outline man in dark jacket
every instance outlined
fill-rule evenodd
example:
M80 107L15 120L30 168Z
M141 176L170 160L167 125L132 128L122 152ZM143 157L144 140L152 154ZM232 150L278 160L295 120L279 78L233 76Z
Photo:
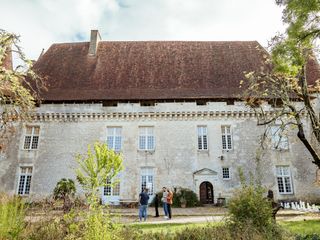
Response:
M155 217L159 217L159 213L158 209L159 205L159 201L158 194L157 195L156 193L154 202L155 206Z
M141 222L143 217L145 222L146 221L147 215L148 199L149 201L148 189L146 188L144 188L143 193L142 191L139 195L139 219Z

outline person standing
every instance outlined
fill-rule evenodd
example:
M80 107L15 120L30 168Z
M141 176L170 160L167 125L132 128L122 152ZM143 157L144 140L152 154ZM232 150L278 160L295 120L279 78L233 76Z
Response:
M158 210L159 202L158 193L157 195L156 193L154 202L155 206L155 217L159 217L159 211Z
M168 194L167 195L167 207L168 213L168 217L170 220L172 216L171 207L173 203L173 192L169 190L171 189L167 189Z
M147 218L147 210L149 197L148 193L148 189L146 188L144 188L143 193L142 191L139 195L139 219L141 222L143 217L144 219L145 222Z
M168 219L168 215L167 200L167 195L168 195L166 187L163 187L163 195L161 200L162 200L163 207L165 216L163 217L166 219Z

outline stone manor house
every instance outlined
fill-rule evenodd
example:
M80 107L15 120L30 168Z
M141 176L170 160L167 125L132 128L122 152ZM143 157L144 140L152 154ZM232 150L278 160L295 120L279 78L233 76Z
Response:
M121 181L115 186L102 189L102 201L116 203L123 199L137 199L139 193L144 186L148 187L152 195L164 186L175 188L182 187L192 189L203 203L216 203L218 198L229 198L240 183L238 171L239 166L247 176L252 172L268 188L273 190L277 199L320 199L319 187L315 185L316 175L316 167L311 162L311 157L297 138L294 130L281 139L281 145L274 147L279 138L276 133L271 136L270 148L264 150L259 170L256 163L257 149L259 149L259 140L266 127L257 126L255 114L239 98L241 91L238 83L244 79L244 71L260 71L264 64L264 58L267 52L255 41L101 41L98 30L92 30L90 42L68 43L53 44L35 63L35 70L46 79L48 91L42 91L42 103L37 108L33 120L19 127L10 144L6 154L0 160L0 191L32 197L39 197L51 194L57 182L62 178L75 179L74 167L76 169L75 154L87 152L87 145L98 140L107 143L109 147L123 154L124 160L124 169L117 178ZM319 71L317 63L308 68L308 81L314 82L317 78ZM272 112L272 107L266 102L264 106ZM306 118L306 129L310 132L310 127ZM279 126L275 125L271 128L275 133Z

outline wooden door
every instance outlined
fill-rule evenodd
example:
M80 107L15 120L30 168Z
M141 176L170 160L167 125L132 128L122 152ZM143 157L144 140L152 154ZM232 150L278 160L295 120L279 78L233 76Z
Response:
M200 185L200 190L199 188L200 194L200 202L203 204L213 204L214 202L214 200L213 187L211 183L206 181L207 182L202 182Z

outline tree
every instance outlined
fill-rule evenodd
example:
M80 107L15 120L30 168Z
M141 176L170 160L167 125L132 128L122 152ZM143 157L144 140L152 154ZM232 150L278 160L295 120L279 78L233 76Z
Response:
M76 170L77 179L87 194L90 208L95 208L99 203L99 190L103 187L110 186L110 184L107 184L107 178L111 182L114 177L123 169L122 160L122 156L107 147L105 143L96 142L93 146L94 152L92 152L91 145L88 146L87 154L83 155L79 154L76 159L80 167ZM115 182L112 183L115 184Z
M19 44L20 43L19 36L15 34L6 32L6 31L0 29L0 103L1 107L0 116L0 152L4 148L14 129L13 124L18 121L27 121L31 115L36 102L39 98L38 95L39 89L44 86L40 78L32 69L33 62L31 60L27 59ZM16 54L17 60L20 64L14 68L12 64L12 54Z
M74 181L71 179L62 178L59 182L58 180L56 187L54 188L53 195L55 199L62 199L63 201L63 208L64 212L69 212L71 208L71 200L70 198L75 195L76 191L76 189Z
M79 155L76 157L79 167L76 171L77 180L81 184L87 195L89 204L89 210L84 222L84 239L97 240L104 239L109 240L114 239L118 239L117 225L113 223L108 212L105 212L99 204L99 191L102 187L111 186L117 183L113 181L113 184L106 184L108 179L110 183L114 177L122 170L122 156L114 151L108 148L106 144L98 142L95 142L93 146L93 152L90 144L88 147L87 154Z
M281 132L286 131L288 127L293 127L297 129L297 135L311 155L313 159L313 163L320 169L320 123L318 114L315 110L315 100L320 90L320 79L315 79L315 72L320 78L320 72L316 57L318 48L317 43L320 33L320 1L316 0L276 0L277 4L284 7L283 16L283 22L288 26L285 33L277 35L271 40L270 45L271 57L266 59L267 67L264 71L257 73L251 72L246 74L247 80L245 93L247 104L253 108L258 117L258 125L264 125L269 126L276 123L280 124L279 131ZM307 123L306 118L309 121L312 129L312 135L308 136L306 132ZM261 102L268 101L274 108L268 109Z

